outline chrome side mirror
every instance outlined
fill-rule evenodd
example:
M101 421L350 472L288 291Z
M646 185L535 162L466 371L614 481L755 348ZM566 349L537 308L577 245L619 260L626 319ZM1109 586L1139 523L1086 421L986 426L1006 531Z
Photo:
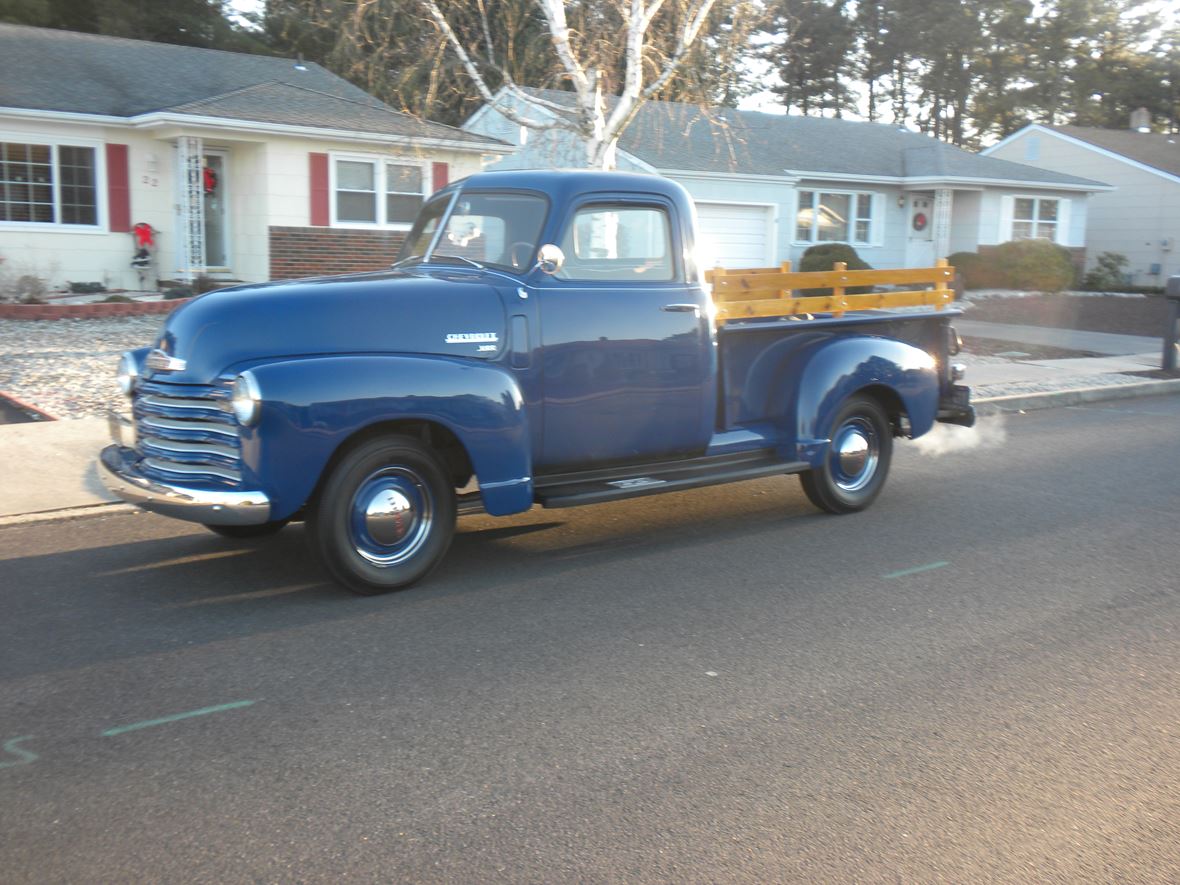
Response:
M553 275L560 271L564 264L565 256L561 248L554 244L546 244L541 246L538 252L535 268L549 275Z

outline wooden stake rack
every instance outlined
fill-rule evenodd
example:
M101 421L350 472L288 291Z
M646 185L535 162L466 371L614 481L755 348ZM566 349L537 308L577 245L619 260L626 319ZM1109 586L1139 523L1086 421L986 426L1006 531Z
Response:
M846 311L932 305L937 311L954 301L951 286L955 271L944 259L939 259L933 268L872 270L847 270L844 262L834 263L832 271L810 272L792 272L790 261L777 268L727 270L720 267L706 272L706 280L712 284L718 324L751 318L796 316L822 313L840 316ZM903 286L916 288L859 294L848 294L846 289L865 286ZM802 290L831 289L831 295L796 295Z

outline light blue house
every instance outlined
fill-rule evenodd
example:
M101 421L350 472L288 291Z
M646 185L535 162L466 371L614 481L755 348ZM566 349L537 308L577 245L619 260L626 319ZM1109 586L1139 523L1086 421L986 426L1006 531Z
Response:
M972 153L897 126L827 118L782 115L666 102L647 102L619 142L618 169L660 174L680 182L694 198L707 251L706 262L727 267L774 266L785 260L797 261L808 246L818 242L848 242L874 267L923 267L953 252L978 250L1017 238L1043 237L1081 253L1084 248L1088 197L1109 187L1096 181ZM517 152L499 159L491 168L562 168L582 165L583 149L568 130L527 131L486 104L462 128L514 144ZM573 93L537 90L548 101L573 104Z

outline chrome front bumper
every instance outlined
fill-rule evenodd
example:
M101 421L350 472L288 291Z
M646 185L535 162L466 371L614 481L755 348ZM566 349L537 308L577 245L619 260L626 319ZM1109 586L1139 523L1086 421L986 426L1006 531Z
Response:
M209 491L165 484L145 477L136 468L134 463L137 456L134 450L114 443L103 449L98 463L100 476L108 489L122 499L149 511L176 518L211 525L257 525L269 522L271 506L268 497L260 491Z

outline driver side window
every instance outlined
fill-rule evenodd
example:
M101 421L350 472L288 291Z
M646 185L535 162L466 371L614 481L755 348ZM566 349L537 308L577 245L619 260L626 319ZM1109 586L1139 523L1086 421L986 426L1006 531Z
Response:
M616 205L590 205L578 210L563 237L560 246L566 257L564 267L555 275L561 279L580 281L649 282L668 282L674 279L675 271L668 213L661 207L639 207Z

